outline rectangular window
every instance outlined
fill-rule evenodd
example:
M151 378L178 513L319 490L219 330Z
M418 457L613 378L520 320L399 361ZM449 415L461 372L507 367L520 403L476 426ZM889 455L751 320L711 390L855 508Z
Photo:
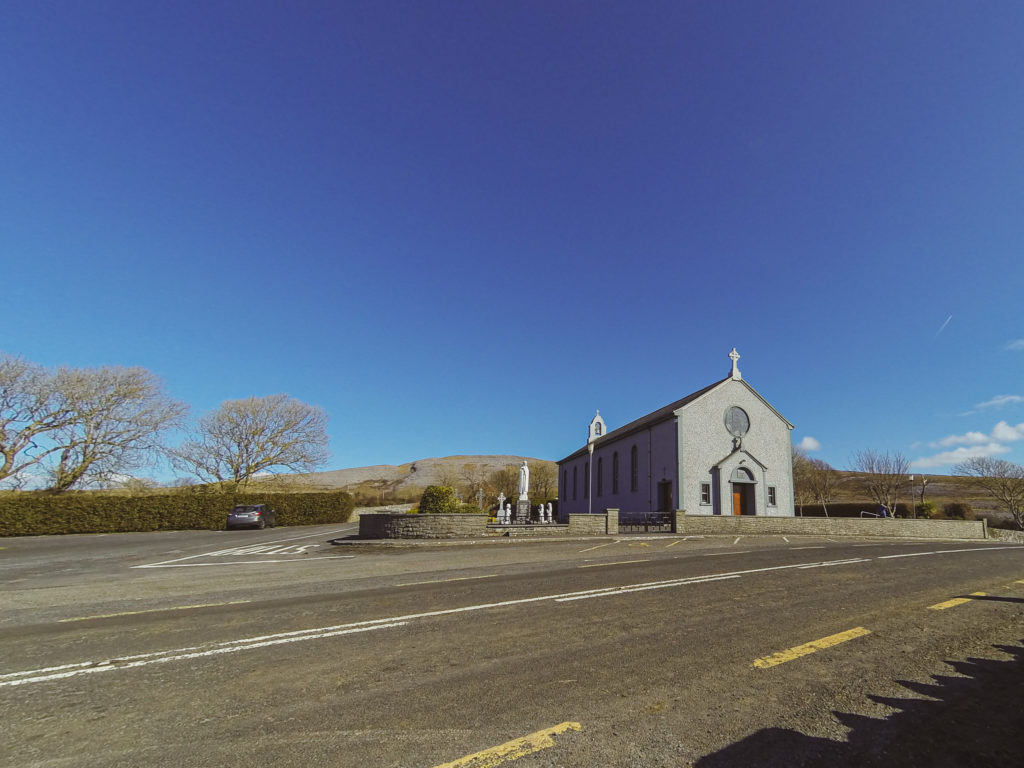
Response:
M711 504L711 483L701 483L700 489L701 495L700 503L703 505Z
M776 506L776 488L769 486L768 489L768 506Z
M603 496L603 458L599 457L597 461L597 496L599 497Z
M591 480L590 475L590 464L588 461L584 466L584 476L583 499L589 499L590 483Z

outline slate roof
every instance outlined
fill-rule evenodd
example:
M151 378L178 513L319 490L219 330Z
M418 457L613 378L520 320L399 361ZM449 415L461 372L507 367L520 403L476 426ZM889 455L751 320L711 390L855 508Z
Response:
M594 440L593 445L598 446L602 443L617 440L674 417L674 412L685 405L697 399L724 382L731 379L731 375L698 391L614 430ZM559 464L578 457L588 452L588 445L585 446L557 462Z

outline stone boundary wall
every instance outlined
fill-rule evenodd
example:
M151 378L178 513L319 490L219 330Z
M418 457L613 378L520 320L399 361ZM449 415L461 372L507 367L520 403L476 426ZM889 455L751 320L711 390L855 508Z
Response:
M985 520L969 521L902 519L816 518L786 517L685 515L677 512L675 532L685 535L820 535L938 539L987 539L987 525Z
M430 539L475 538L507 536L512 537L531 537L613 535L618 533L617 510L611 510L606 514L580 514L570 515L568 524L503 525L488 523L488 516L480 514L415 514L380 512L364 512L359 518L359 539Z
M487 535L487 516L482 514L409 514L400 513L363 513L359 519L359 537L363 539L439 539L473 537L482 537Z
M988 531L990 537L994 539L1020 544L1024 544L1024 532L1004 529L989 528Z

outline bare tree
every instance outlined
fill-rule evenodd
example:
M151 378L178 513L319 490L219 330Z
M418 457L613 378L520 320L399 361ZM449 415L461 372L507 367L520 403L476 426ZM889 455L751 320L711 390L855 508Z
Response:
M0 356L0 480L22 488L27 482L27 475L35 471L49 476L51 489L60 491L88 483L106 483L142 465L160 449L163 432L177 424L188 407L164 394L159 378L143 368L104 367L92 369L59 368L54 372L21 359Z
M794 492L794 500L798 507L801 516L803 516L803 505L814 502L814 495L811 480L811 461L803 450L794 446L792 450L792 461Z
M531 489L535 489L536 495L538 499L552 497L557 494L557 470L556 465L548 462L537 462L531 468Z
M25 482L25 472L44 461L50 454L59 450L57 446L43 444L47 434L70 423L73 417L57 396L55 377L41 366L17 357L0 356L0 481L7 481L20 488Z
M311 472L328 460L327 414L320 407L307 404L283 394L223 402L220 407L200 420L196 437L171 452L172 462L176 468L189 472L204 480L243 486L256 474L282 468L297 472Z
M976 486L982 489L995 499L1002 509L1011 514L1017 527L1024 531L1024 467L1005 460L988 457L975 457L966 460L954 467L954 474L972 477Z
M864 486L878 504L887 508L894 514L896 500L901 487L908 482L909 461L899 452L881 452L868 449L857 452L854 456L852 464L854 470L861 473Z
M827 509L827 504L833 501L839 482L839 475L828 463L820 459L807 459L807 481L812 497L816 502L821 503L826 517L828 516Z
M72 417L48 434L59 453L56 463L49 467L51 490L62 491L90 482L103 483L109 482L142 465L163 449L162 436L169 428L179 425L188 407L164 394L161 381L147 369L109 366L95 369L61 369L55 377L57 397L62 409Z
M497 470L490 475L489 482L494 493L503 493L507 499L512 500L518 498L519 467L515 464L509 464L499 470Z

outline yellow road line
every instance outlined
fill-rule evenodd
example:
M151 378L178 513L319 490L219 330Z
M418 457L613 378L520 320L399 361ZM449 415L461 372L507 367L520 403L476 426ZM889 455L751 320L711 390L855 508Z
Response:
M669 548L678 544L683 540L681 540L677 539L671 543L666 546L666 548Z
M649 543L645 542L630 542L627 547L632 547L636 546L643 547L650 547Z
M600 548L608 546L619 543L617 539L616 541L610 542L592 547L579 551L580 553L587 552Z
M432 580L398 584L399 587L406 586L431 584L452 582L490 578L499 576L497 574L488 574L490 575L485 575L465 577L460 577L437 580Z
M963 598L957 598L942 602L928 607L929 610L942 610L961 605L965 603L971 602L971 597L967 597ZM970 595L976 597L986 596L986 593L982 592L975 592Z
M581 724L576 722L564 722L560 724L464 757L454 761L435 766L435 768L491 768L556 745L552 736L572 730L581 731Z
M752 666L759 668L769 668L815 652L871 633L867 628L858 627L853 629L804 644L754 661Z
M125 616L167 611L176 611L200 608L215 607L248 603L249 600L179 606L164 608L157 608L98 615L69 618L59 620L60 623Z
M578 566L578 568L586 568L607 566L614 565L646 562L650 561L650 557L646 559L642 559L604 563L598 563Z

